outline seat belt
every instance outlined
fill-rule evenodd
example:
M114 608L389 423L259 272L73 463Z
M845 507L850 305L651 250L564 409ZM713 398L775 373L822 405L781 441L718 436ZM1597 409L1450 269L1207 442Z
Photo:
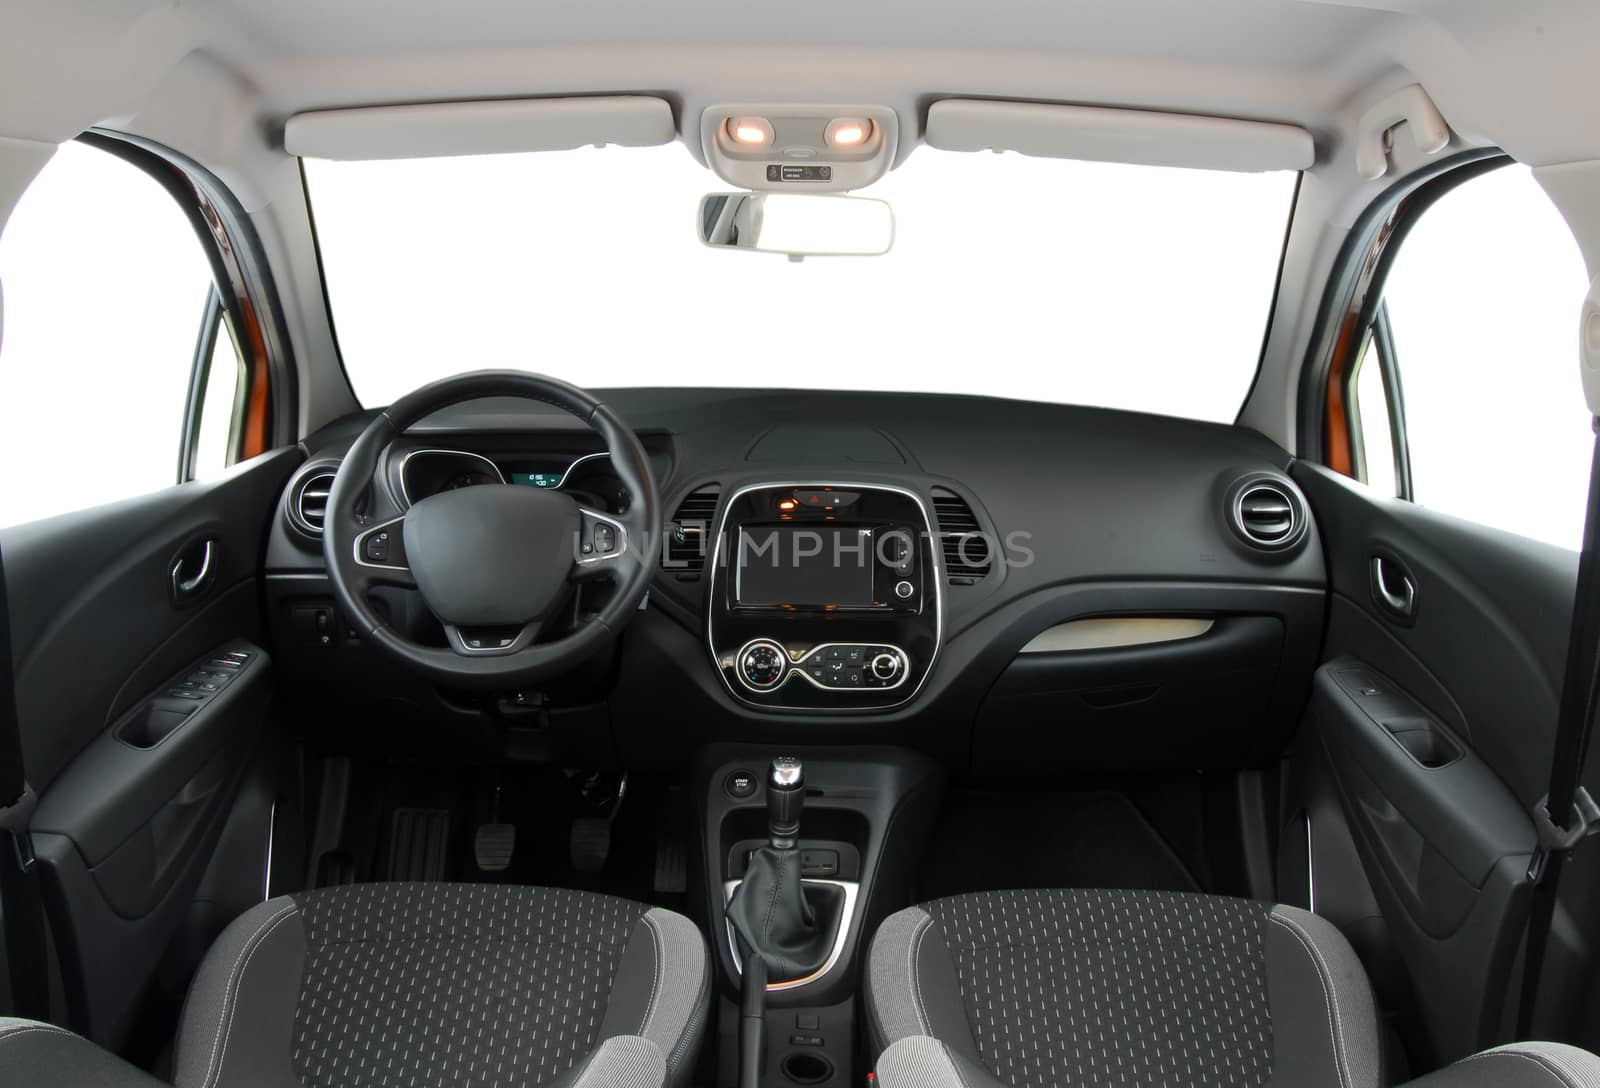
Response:
M1529 1039L1537 1004L1538 990L1555 911L1560 876L1567 857L1585 837L1600 831L1600 809L1580 781L1600 704L1600 420L1592 421L1597 435L1591 469L1585 523L1554 744L1548 793L1532 808L1539 839L1526 875L1533 886L1524 956L1524 967L1517 1025L1517 1040ZM1565 814L1558 825L1554 813Z
M0 922L3 926L12 1003L15 1015L34 1020L49 1020L47 937L38 870L28 826L37 800L25 777L15 685L10 623L3 562L0 558L0 856Z

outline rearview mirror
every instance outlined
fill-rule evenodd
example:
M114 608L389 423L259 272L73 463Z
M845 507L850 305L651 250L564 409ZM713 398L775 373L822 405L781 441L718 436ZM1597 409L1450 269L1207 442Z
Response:
M886 254L893 242L894 222L891 207L882 200L821 194L732 192L707 194L701 201L699 216L700 237L705 246L787 254L792 260L810 256L862 256Z

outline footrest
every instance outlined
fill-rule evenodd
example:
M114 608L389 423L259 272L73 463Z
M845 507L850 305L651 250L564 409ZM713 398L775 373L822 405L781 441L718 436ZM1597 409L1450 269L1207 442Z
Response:
M446 879L449 845L450 815L447 809L395 808L392 819L386 879L396 881L440 881Z
M681 894L687 890L687 851L683 841L662 837L657 843L653 889L656 893Z

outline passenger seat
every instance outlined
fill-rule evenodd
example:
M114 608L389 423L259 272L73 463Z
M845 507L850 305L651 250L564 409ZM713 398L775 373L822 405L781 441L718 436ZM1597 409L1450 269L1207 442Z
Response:
M963 894L908 908L886 919L871 945L866 986L869 1030L880 1055L875 1069L881 1088L983 1088L1072 1085L1076 1088L1120 1088L1133 1084L1250 1088L1271 1084L1310 1088L1382 1088L1386 1083L1377 1010L1364 972L1348 942L1329 922L1298 908L1223 897L1148 891L1032 890ZM1434 1088L1600 1088L1600 1060L1578 1049L1550 1044L1521 1044L1480 1054L1414 1083Z

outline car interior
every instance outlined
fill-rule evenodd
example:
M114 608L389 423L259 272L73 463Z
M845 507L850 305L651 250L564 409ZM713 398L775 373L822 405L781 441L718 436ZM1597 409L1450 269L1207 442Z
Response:
M1591 0L1090 0L771 5L392 0L0 1L0 1088L597 1088L1134 1088L1595 1088L1600 1077L1600 907L1589 743L1600 691L1600 101L1591 88L1600 10Z

